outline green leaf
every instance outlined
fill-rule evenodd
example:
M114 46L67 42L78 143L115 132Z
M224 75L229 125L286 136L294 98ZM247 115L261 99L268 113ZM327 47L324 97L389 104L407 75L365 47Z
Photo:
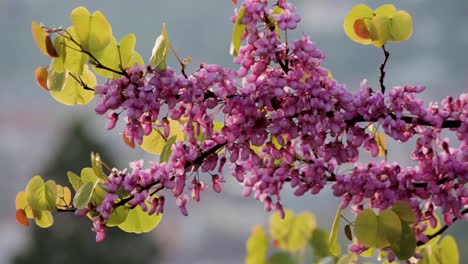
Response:
M258 225L254 227L246 243L246 251L245 264L262 264L266 263L266 255L268 247L269 240L267 235L264 230L263 226Z
M166 162L168 161L170 156L172 152L171 146L172 148L172 146L175 142L177 138L177 136L171 136L166 142L162 150L160 158L160 163Z
M268 264L295 264L297 263L291 255L285 252L276 252L268 258L267 263Z
M439 252L440 260L443 260L443 263L457 264L460 263L459 260L459 253L457 244L455 240L452 236L448 235L442 238L439 244Z
M100 11L96 11L92 14L84 7L76 7L71 13L71 20L73 25L76 30L77 35L80 43L84 49L91 52L94 51L98 51L104 49L110 42L112 38L112 30L111 26L104 15Z
M50 227L53 223L53 217L51 212L47 210L33 210L34 218L35 222L39 227L44 228Z
M93 192L93 191L96 186L98 182L98 181L94 182L86 182L80 187L75 196L73 200L73 204L76 208L81 209L87 207L87 206L91 199Z
M312 232L316 226L316 221L314 216L308 212L303 212L295 216L291 209L285 209L285 218L282 220L279 212L275 212L271 215L270 220L270 230L272 238L277 241L279 247L292 252L296 252L303 249L307 244L312 234Z
M384 235L381 239L377 239L377 243L376 247L381 248L393 243L397 243L400 239L402 230L402 224L397 214L389 209L387 209L380 212L378 216L378 221L379 229L382 229Z
M155 44L152 51L152 55L150 59L148 64L154 68L159 71L164 71L167 67L166 63L166 59L169 53L170 48L170 44L166 29L166 27L165 23L163 23L161 35L156 39Z
M401 231L401 235L399 241L393 242L390 246L392 250L395 254L400 260L406 260L413 256L416 248L416 238L414 233L412 229L406 224L401 224L402 229Z
M61 103L66 105L85 104L89 103L94 96L94 91L87 90L76 80L68 73L63 89L58 91L51 91L52 97ZM94 87L97 83L95 75L88 69L88 65L84 65L83 74L78 77L89 87Z
M330 248L331 253L335 256L339 255L341 250L340 249L337 239L338 237L338 231L341 218L341 208L338 208L336 212L334 220L332 226L329 238L329 242Z
M53 211L55 208L55 203L57 195L56 185L55 182L50 180L44 183L43 179L39 176L34 176L28 183L25 190L27 202L31 207L32 209L40 211L42 210Z
M75 192L81 187L82 183L82 182L79 176L73 172L72 171L68 171L67 174L68 179L70 183L75 191Z
M374 211L370 209L365 209L358 214L355 220L354 233L359 242L364 245L371 247L376 247L377 243L378 235L378 218Z
M231 56L236 57L238 56L238 52L239 52L243 35L246 28L246 25L242 22L244 17L246 13L246 9L243 5L239 10L233 29L232 34L231 44L230 51Z
M330 248L328 239L329 235L325 230L318 228L316 228L313 232L311 238L309 242L313 250L314 260L316 260L324 258L332 255L331 249Z
M106 223L106 225L110 227L119 225L123 223L126 219L130 211L128 207L124 206L120 206L120 207L115 208L112 212L109 218Z
M118 225L119 228L126 232L138 234L148 232L155 228L158 225L162 218L162 214L156 214L148 215L148 213L143 211L139 205L134 208L129 210L128 215L124 222Z
M102 161L100 156L99 153L96 153L92 152L91 155L91 160L92 168L94 172L95 175L97 175L97 177L105 181L107 181L108 178L106 174L104 173L103 168Z
M399 216L400 220L406 223L407 224L411 224L415 222L416 221L416 217L409 203L405 201L400 200L395 202L391 209Z

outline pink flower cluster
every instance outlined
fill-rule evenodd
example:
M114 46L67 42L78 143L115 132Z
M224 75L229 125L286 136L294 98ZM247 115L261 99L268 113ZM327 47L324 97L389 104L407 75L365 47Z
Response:
M425 89L420 86L397 86L385 94L374 90L364 81L356 92L351 92L331 77L328 70L320 66L325 56L307 36L294 40L281 39L271 21L275 20L281 30L294 29L300 20L293 5L284 0L276 2L283 12L274 14L274 8L265 0L247 0L242 4L246 9L242 22L246 24L245 42L234 61L239 67L236 72L217 65L200 65L200 69L186 78L170 69L160 72L150 68L136 67L127 69L128 76L108 82L95 89L101 100L94 110L100 115L108 113L108 129L112 129L120 116L124 116L126 136L138 143L155 128L165 127L164 137L170 136L168 117L174 120L185 119L183 127L188 136L187 141L174 143L168 163L151 163L148 169L142 169L142 162L131 163L132 171L114 171L106 184L107 195L98 210L106 220L113 209L123 201L132 206L139 206L149 213L163 213L166 192L171 191L183 215L187 215L186 205L189 197L199 202L201 193L207 189L209 180L214 191L220 192L225 162L229 159L232 174L243 187L245 196L252 195L265 204L265 210L283 210L281 192L285 184L292 186L295 195L316 194L329 184L335 196L342 197L342 209L350 205L357 213L366 206L377 209L388 209L396 200L405 200L411 203L419 223L430 218L432 222L434 208L440 208L446 224L450 224L453 218L460 218L462 210L468 206L468 122L468 93L456 98L448 97L439 104L432 104L427 107L415 96ZM376 158L380 150L375 135L368 129L369 123L381 128L386 135L401 143L416 138L416 144L410 158L416 163L409 168L385 161L357 162L364 151ZM440 134L444 130L455 131L458 141L451 143ZM214 119L224 120L223 129L214 130ZM416 224L415 230L419 239L424 240L423 229ZM349 163L354 167L348 170L341 169ZM211 179L204 180L207 176L199 172L209 172Z

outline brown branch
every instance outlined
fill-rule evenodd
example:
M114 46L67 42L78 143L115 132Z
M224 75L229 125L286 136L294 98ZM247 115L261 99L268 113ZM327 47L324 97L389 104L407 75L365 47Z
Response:
M385 45L383 45L382 48L383 49L385 58L383 63L381 64L380 69L380 76L379 83L380 81L381 91L383 95L385 92L385 87L384 82L385 74L386 74L384 70L388 59L390 54L385 48Z
M416 117L406 116L402 116L400 119L404 121L405 123L410 124L416 123L418 125L430 126L434 126L434 125L428 122L423 120ZM442 123L441 128L457 128L461 126L461 121L459 120L447 120ZM345 122L348 124L352 124L360 122L375 122L378 121L373 119L371 120L365 120L363 116L357 116ZM397 117L393 114L391 114L391 115L393 119L397 119Z
M421 246L425 244L431 240L432 239L442 234L447 230L450 225L444 225L444 226L439 229L439 230L432 234L427 236L428 240L426 242L420 241L417 242L417 246ZM468 208L466 208L460 213L463 215L468 213ZM452 220L452 222L454 222L461 218L454 217Z
M90 57L90 62L97 68L102 69L127 77L129 77L128 73L124 70L119 71L119 70L114 69L104 65L89 51L84 49L80 43L73 38L69 32L65 30L64 32L68 35L67 36L57 33L60 35L67 38L80 48L77 51L84 53Z

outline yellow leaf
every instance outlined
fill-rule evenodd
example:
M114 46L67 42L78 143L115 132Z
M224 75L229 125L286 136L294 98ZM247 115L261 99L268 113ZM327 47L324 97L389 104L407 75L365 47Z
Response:
M363 28L364 25L368 31L369 29L369 24L372 19L374 14L372 9L366 5L362 4L358 4L352 8L345 18L343 25L344 30L347 36L352 40L359 43L367 45L372 42L370 38L365 35ZM356 31L356 26L360 30L358 35ZM357 26L356 21L360 21Z
M391 4L384 4L379 7L374 11L375 15L392 16L397 10L395 6Z
M57 191L56 207L63 209L68 208L69 204L70 206L71 198L71 191L68 187L59 185L56 185Z
M143 141L140 147L146 151L153 154L161 154L162 151L167 140L162 136L164 133L164 128L157 128L152 131L149 135L143 137ZM185 134L182 129L180 123L171 119L167 119L169 120L170 134L168 138L172 136L176 136L178 140L185 140Z
M17 193L15 204L17 210L21 209L25 210L26 214L26 215L28 218L32 218L34 217L33 212L27 201L26 194L24 191Z
M373 134L378 146L379 150L379 156L385 156L387 152L387 147L386 138L384 133L380 133L378 132L376 127L372 124L368 127L370 131Z
M58 91L50 91L52 97L61 103L66 105L85 104L89 103L94 96L94 91L87 90L76 80L69 74L68 75L64 86L62 90ZM94 87L97 82L95 75L89 70L88 65L84 65L83 74L79 76L88 87Z

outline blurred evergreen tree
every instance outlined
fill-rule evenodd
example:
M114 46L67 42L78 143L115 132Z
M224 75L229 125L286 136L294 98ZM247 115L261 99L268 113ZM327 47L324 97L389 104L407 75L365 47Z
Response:
M85 217L76 217L72 213L68 214L54 214L54 225L47 229L41 229L31 222L31 229L28 247L18 253L12 260L13 264L44 263L51 264L106 263L119 264L138 263L142 264L149 263L156 263L155 259L159 252L154 240L147 235L137 235L124 232L117 228L109 228L106 239L103 243L96 243L91 221ZM65 172L69 170L79 174L82 168L90 166L90 152L98 152L104 161L111 166L116 164L108 149L96 142L92 136L86 130L86 121L82 119L71 121L66 131L64 141L59 148L41 175L45 178L55 180L58 184L70 186Z

